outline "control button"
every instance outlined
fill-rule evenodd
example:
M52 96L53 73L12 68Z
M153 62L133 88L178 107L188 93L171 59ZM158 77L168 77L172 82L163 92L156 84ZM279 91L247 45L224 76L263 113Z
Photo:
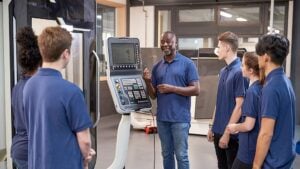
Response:
M125 105L125 101L126 100L122 99L120 100L122 105Z

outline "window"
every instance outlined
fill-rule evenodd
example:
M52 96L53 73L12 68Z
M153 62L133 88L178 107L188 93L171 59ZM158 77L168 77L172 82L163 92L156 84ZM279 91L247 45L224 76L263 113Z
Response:
M179 22L205 22L214 21L214 9L187 9L189 10L183 9L185 10L179 10Z
M244 48L249 52L254 52L255 50L255 46L258 41L259 38L257 37L240 37L239 40L239 48Z
M100 73L101 75L105 75L106 73L106 63L104 55L105 56L109 55L108 54L106 48L107 50L107 40L110 36L111 37L115 36L115 8L105 6L101 5L97 5L97 15L96 20L97 18L97 24L96 28L97 32L97 51L98 55L100 58Z
M158 12L158 39L157 37L158 41L158 44L160 44L160 39L162 34L166 31L171 30L171 11L169 10L161 10L159 11Z
M230 23L234 22L238 24L247 24L247 25L251 24L255 24L259 23L260 13L260 8L258 7L238 7L228 8L222 7L224 8L220 8L219 15L220 19L220 23Z
M178 48L179 50L188 49L194 49L198 50L200 48L210 48L214 47L213 43L213 39L211 38L178 38Z
M274 6L273 24L273 28L274 27L276 32L279 33L284 34L285 22L285 6Z

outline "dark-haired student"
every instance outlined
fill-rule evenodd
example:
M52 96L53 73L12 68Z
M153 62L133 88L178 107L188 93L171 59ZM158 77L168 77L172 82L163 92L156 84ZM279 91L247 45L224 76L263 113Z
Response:
M37 41L37 37L33 32L32 28L28 27L23 27L17 34L17 43L19 46L18 63L21 68L21 76L18 82L14 87L12 91L12 111L13 123L15 131L12 141L11 152L11 156L15 165L19 169L28 169L28 134L26 129L27 123L25 119L26 115L23 108L23 89L25 85L28 80L37 70L41 63L41 57L38 46Z
M277 34L267 34L260 38L256 46L256 52L259 57L259 67L264 70L266 78L264 86L262 90L261 114L262 116L260 129L257 141L256 151L253 165L253 169L261 169L259 168L268 169L290 169L295 158L295 139L294 141L295 133L295 94L290 81L286 75L282 66L289 51L289 40L284 36Z

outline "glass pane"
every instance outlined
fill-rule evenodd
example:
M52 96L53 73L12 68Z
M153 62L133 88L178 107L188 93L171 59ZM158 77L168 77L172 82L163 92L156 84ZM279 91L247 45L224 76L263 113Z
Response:
M106 65L105 56L109 55L108 54L107 47L107 40L110 36L111 37L115 36L115 8L105 6L101 5L97 5L97 52L100 59L100 75L106 75L106 69L105 71Z
M71 48L71 58L67 66L62 72L63 77L67 80L74 83L79 87L82 89L83 89L83 46L83 37L81 33L72 33L72 39L73 37Z
M178 48L179 50L186 49L196 49L198 50L200 48L210 48L214 47L213 43L213 39L211 38L178 38Z
M158 36L157 34L158 38L158 44L160 44L160 39L162 34L166 31L171 30L171 11L167 10L161 10L159 11L158 12Z
M214 9L194 9L190 10L190 9L188 10L180 10L179 13L179 22L201 22L214 21Z
M260 8L258 7L247 7L245 8L221 8L220 11L220 21L221 23L228 22L233 22L250 24L254 24L259 23L259 18Z
M275 29L275 31L278 33L282 33L282 34L284 33L284 29L285 13L285 6L275 6L274 8L273 25Z
M249 52L254 52L255 50L255 46L258 41L259 38L257 37L241 37L243 38L239 38L239 48L244 48Z

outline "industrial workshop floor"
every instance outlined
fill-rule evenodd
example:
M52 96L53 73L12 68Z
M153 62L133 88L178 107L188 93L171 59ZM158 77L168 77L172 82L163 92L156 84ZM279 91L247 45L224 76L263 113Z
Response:
M162 161L159 137L157 134L147 134L143 131L139 130L131 129L130 134L128 153L125 165L125 168L128 169L163 169L162 165ZM118 124L120 120L121 116L117 114L101 118L100 123L98 126L97 138L98 137L97 149L98 154L95 169L107 169L113 161L115 152L115 148L117 131ZM190 169L217 169L217 163L213 144L208 142L207 141L205 136L193 135L189 135L189 147ZM300 156L298 155L294 163L294 169L300 169ZM300 140L300 126L297 126L296 135L297 140ZM154 167L154 136L155 138L155 168Z

